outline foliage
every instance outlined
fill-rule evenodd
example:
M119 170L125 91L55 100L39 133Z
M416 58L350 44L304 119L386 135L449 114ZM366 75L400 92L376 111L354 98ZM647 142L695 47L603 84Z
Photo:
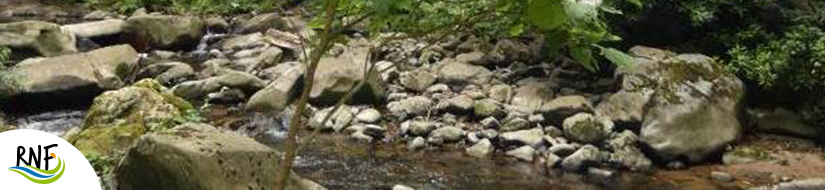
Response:
M0 70L5 69L7 63L11 57L11 49L8 49L10 48L0 46Z
M267 0L76 0L79 2L91 7L100 8L106 8L123 13L129 13L144 7L157 11L164 11L174 13L179 13L194 12L204 14L229 14L256 11L265 11L271 9L274 5L275 1Z
M567 55L587 69L594 71L598 68L596 55L602 55L615 64L622 66L631 65L633 61L624 52L601 45L622 40L618 36L611 34L605 21L607 15L619 15L623 13L613 7L613 1L607 0L493 0L459 1L404 0L342 0L336 11L342 13L336 18L335 28L346 27L344 21L366 21L368 34L377 34L388 31L405 33L411 36L429 36L437 39L440 33L446 35L468 33L496 38L516 37L526 33L538 33L546 36L548 58L560 60L560 55ZM309 23L311 27L319 28L323 22L322 17L317 17ZM636 5L642 5L638 0L621 1ZM323 6L323 1L312 1L317 8Z

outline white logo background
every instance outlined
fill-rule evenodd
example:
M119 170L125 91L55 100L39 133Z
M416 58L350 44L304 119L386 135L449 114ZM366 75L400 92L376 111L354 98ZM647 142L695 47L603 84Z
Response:
M0 189L54 190L100 190L101 187L95 172L82 153L69 143L63 139L54 135L45 132L34 130L21 129L0 133ZM17 147L22 146L26 148L26 152L24 159L28 162L29 148L32 147L36 150L38 145L42 146L46 146L57 143L57 147L48 149L50 153L54 153L65 162L66 166L65 172L56 182L49 184L38 184L30 181L16 172L9 171L10 167L17 166ZM49 169L53 169L57 164L57 160L53 159L49 161ZM42 154L41 161L45 156L45 149ZM41 166L46 163L42 160ZM25 165L21 161L21 166Z

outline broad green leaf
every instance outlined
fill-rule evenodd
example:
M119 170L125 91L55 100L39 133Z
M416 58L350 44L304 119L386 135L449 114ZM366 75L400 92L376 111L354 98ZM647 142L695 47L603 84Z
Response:
M593 55L592 49L586 46L575 46L570 49L570 51L571 57L589 71L594 72L597 70L595 58L594 60Z
M631 67L636 64L636 59L633 57L619 50L612 48L601 48L602 50L602 55L613 63L620 67Z
M520 36L524 31L525 26L522 24L518 24L510 28L508 32L511 37Z
M630 3L634 5L639 8L641 8L643 5L641 1L642 0L626 0Z
M562 5L560 0L533 0L528 4L527 11L527 15L530 22L537 26L541 29L554 29L560 27L567 19Z
M582 24L587 22L598 18L598 7L596 6L578 2L574 0L564 0L562 4L563 4L564 9L566 16L577 24Z

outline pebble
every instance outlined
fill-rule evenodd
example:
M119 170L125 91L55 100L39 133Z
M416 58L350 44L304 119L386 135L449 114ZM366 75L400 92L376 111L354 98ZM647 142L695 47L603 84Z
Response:
M368 124L377 123L381 118L381 114L378 110L370 108L362 111L356 115L356 120L363 123L370 123Z
M494 146L493 148L492 144L489 139L483 139L474 145L466 149L465 151L468 155L479 158L485 158L489 157L492 152L494 151Z
M408 149L411 150L417 150L426 147L426 142L424 138L422 137L415 137L408 145Z
M712 180L723 182L730 182L734 181L734 180L733 176L728 173L716 171L711 172L711 174Z
M414 188L403 185L398 184L398 185L393 186L392 190L415 190Z
M507 156L511 156L516 158L522 161L532 162L534 158L535 153L536 153L535 149L530 146L525 146L512 150L508 151L505 153Z

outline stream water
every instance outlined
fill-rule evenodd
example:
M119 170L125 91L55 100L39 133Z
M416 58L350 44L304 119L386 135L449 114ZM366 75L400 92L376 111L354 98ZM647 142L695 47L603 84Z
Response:
M556 170L548 170L541 166L515 161L498 154L490 159L478 159L464 155L462 150L451 147L414 151L406 150L404 143L382 142L373 145L354 141L343 135L319 135L314 142L302 147L294 167L297 173L321 184L330 189L346 189L377 190L390 189L395 185L400 184L423 190L471 189L475 190L514 189L532 190L547 189L584 189L651 190L686 189L677 181L658 180L652 175L625 172L610 178L603 178L573 173L567 173ZM42 130L60 136L72 128L81 126L85 112L80 110L62 110L19 116L12 119L20 128ZM256 135L250 132L258 141L278 149L285 134L285 115L275 116L244 113L219 116L208 116L211 123L227 117L237 118L243 121L243 127L261 132ZM704 189L729 189L720 187L705 187Z

